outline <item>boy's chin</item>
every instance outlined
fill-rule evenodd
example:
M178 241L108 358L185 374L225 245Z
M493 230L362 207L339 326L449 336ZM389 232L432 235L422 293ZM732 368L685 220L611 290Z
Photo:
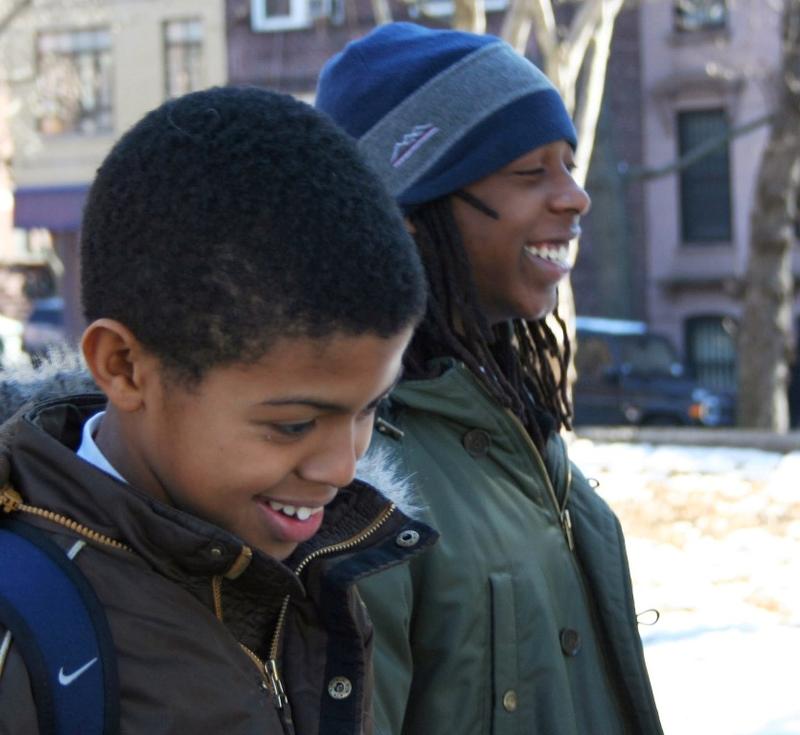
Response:
M285 562L296 550L299 545L297 542L270 541L253 544L251 546L266 555L280 562Z

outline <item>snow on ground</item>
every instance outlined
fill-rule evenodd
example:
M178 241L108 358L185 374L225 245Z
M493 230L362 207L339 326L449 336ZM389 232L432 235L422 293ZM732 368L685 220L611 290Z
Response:
M655 625L639 627L666 735L800 735L800 452L784 455L756 450L592 442L578 438L571 446L571 455L586 476L599 481L598 491L618 513L625 530L638 610L658 609L662 615ZM652 614L641 616L641 623L651 622Z

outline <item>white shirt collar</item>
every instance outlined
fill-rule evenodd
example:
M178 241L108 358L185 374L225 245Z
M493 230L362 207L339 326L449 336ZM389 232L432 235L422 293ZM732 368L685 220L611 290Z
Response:
M77 451L77 456L92 465L122 482L127 484L127 482L122 476L111 464L100 450L94 439L94 435L106 411L101 411L88 419L83 426L82 437L81 443Z

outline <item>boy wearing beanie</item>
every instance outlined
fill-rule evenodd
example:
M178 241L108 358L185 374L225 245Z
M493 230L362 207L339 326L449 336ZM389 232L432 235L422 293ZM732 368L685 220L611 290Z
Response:
M371 729L371 628L353 586L356 580L403 561L431 543L433 533L364 481L364 464L355 481L356 463L368 448L376 405L396 382L404 349L424 307L424 282L419 257L392 202L346 136L314 109L287 96L259 89L210 89L170 101L143 117L114 147L97 172L84 213L81 248L82 297L88 323L81 349L96 386L103 390L61 396L55 380L38 386L21 374L12 388L4 385L0 413L14 411L9 396L23 401L26 386L52 394L0 432L11 465L0 484L0 732L150 735L362 735ZM101 653L72 644L84 638L60 616L59 598L28 555L16 553L30 542L66 567L102 619ZM27 621L44 620L55 633L56 650L30 631ZM58 381L91 384L90 379L61 374ZM20 601L35 614L19 619Z
M430 291L427 313L406 354L404 379L392 395L379 442L394 448L428 508L430 522L442 533L439 544L405 569L391 570L359 584L376 630L376 723L385 735L537 733L543 735L659 735L661 730L640 642L622 533L617 518L570 461L558 430L569 426L570 409L565 388L567 356L543 320L557 305L557 286L571 269L569 243L580 234L579 219L589 209L589 198L571 177L576 133L556 89L538 69L496 38L398 23L384 26L350 45L328 62L319 79L317 104L352 136L404 211L425 265Z

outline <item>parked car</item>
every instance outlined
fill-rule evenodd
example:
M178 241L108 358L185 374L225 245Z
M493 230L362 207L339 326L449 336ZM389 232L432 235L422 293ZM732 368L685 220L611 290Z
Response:
M644 322L586 317L576 319L577 345L576 357L577 381L574 387L575 421L576 425L685 425L716 426L733 425L735 417L735 402L732 395L709 390L688 377L672 343L664 336L651 332Z
M64 322L64 303L62 298L58 297L39 299L34 302L32 311L25 323L22 338L22 345L33 361L45 355L53 346L63 346L66 341Z

